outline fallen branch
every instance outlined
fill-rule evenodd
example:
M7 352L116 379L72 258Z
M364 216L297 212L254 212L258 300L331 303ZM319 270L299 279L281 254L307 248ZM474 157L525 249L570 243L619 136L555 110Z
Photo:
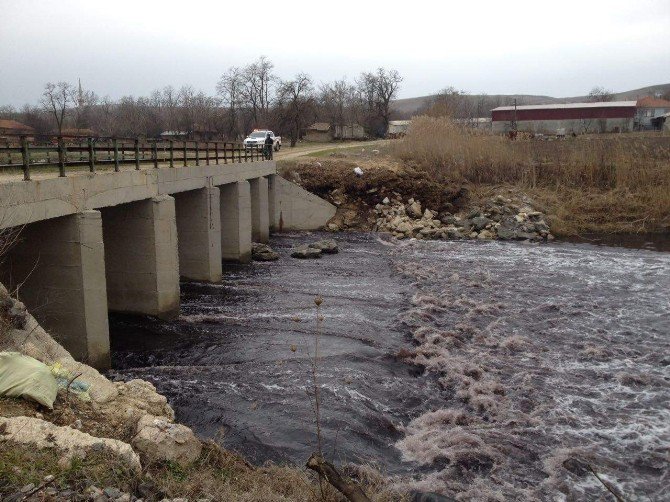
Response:
M600 482L605 488L608 491L613 495L618 502L625 502L623 498L619 495L611 485L603 479L601 477L593 468L591 465L587 465L590 471Z
M316 472L347 498L350 502L370 502L370 500L358 485L354 483L346 481L338 472L333 465L326 461L319 454L312 454L306 463L306 467Z

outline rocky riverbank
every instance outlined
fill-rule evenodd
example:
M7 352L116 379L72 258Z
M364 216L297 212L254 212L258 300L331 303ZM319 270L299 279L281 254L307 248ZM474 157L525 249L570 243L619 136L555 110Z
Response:
M546 222L546 216L525 203L519 203L499 195L487 201L480 207L474 207L465 212L456 214L446 211L440 212L423 207L420 201L411 198L404 203L399 197L391 201L388 197L373 208L378 220L372 230L392 233L396 238L441 239L470 239L489 240L494 239L509 240L545 241L554 239Z

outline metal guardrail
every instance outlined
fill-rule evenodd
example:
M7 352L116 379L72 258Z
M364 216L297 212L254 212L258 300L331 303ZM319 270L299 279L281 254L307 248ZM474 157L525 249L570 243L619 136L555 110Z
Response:
M113 166L115 172L120 172L120 165L133 165L138 171L141 165L148 164L157 169L161 164L172 169L178 166L220 164L251 162L264 160L263 150L259 149L246 149L242 143L211 141L190 141L153 139L88 137L67 140L59 135L37 141L22 135L14 139L0 140L0 172L7 169L23 169L23 180L31 180L31 168L45 168L58 167L59 177L66 177L67 167L78 167L87 166L90 173L96 173L96 166Z

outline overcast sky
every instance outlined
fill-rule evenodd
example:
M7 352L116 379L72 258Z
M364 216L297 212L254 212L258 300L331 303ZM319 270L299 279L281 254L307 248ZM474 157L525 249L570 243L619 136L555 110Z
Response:
M465 0L456 2L419 0L375 2L367 0L303 1L226 1L72 0L0 0L0 104L37 103L46 81L80 81L101 96L145 95L162 86L188 84L213 95L218 78L229 66L245 64L264 54L274 62L277 75L288 78L301 70L312 75L317 83L356 74L381 66L398 69L404 77L400 97L425 96L449 85L474 93L529 93L560 97L586 94L595 84L617 91L670 82L670 0L489 1Z

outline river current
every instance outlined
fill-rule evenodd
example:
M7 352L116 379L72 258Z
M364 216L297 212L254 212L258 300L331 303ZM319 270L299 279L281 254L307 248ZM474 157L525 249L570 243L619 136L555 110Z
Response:
M123 315L110 318L115 379L144 378L169 398L180 422L259 463L268 460L303 464L317 446L311 397L314 344L318 332L317 381L320 389L324 454L340 463L372 464L400 485L468 500L613 500L670 500L670 253L570 243L532 245L517 243L456 241L398 241L376 234L336 234L341 253L316 260L290 259L289 248L324 236L304 233L273 237L271 244L282 256L278 262L227 266L222 284L183 283L181 317L172 322ZM322 296L319 327L314 297Z

